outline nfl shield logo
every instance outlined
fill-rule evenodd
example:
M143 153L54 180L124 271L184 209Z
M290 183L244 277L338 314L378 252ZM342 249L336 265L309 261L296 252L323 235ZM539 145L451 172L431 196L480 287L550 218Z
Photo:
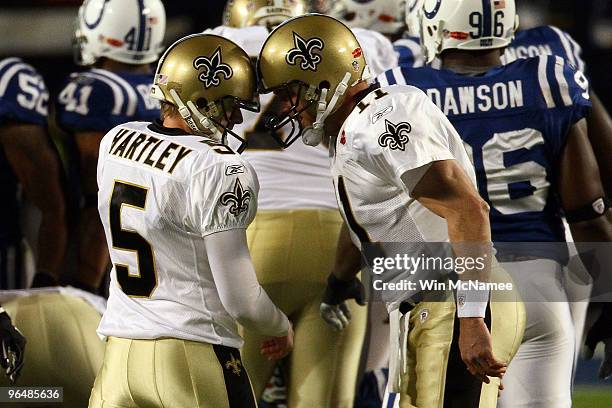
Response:
M428 309L423 309L419 314L420 322L423 323L427 320L429 312Z
M465 296L463 295L459 295L457 299L457 304L458 302L459 307L461 307L465 306Z

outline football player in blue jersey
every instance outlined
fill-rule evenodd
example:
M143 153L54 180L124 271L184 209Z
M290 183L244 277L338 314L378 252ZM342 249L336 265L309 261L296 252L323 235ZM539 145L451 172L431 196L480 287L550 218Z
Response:
M164 6L160 0L86 0L79 9L75 34L75 58L78 64L91 67L87 72L71 73L57 99L57 122L62 129L73 135L80 157L80 182L83 199L79 230L79 253L78 274L73 284L94 293L100 284L108 262L108 255L103 230L97 211L97 198L96 171L99 143L104 134L118 124L136 120L151 121L159 116L159 103L148 96L154 78L150 64L156 61L162 49L166 18Z
M0 289L24 288L27 284L25 277L24 258L28 252L21 230L19 188L23 189L26 196L41 212L42 216L37 243L38 250L37 271L33 282L34 286L53 286L57 280L66 245L66 228L64 220L64 200L61 185L58 159L52 148L46 131L48 94L44 81L35 69L18 58L7 58L0 61L0 195L2 199L0 206Z
M575 340L575 332L564 286L559 279L568 253L552 243L548 246L534 245L527 249L521 242L555 243L566 241L560 213L564 211L576 242L612 241L612 215L589 138L586 117L591 109L588 79L560 56L544 56L519 60L504 66L500 57L512 40L518 21L513 0L464 0L458 3L445 0L425 0L422 12L422 39L427 64L439 57L442 68L404 68L388 71L377 78L382 85L396 84L420 87L440 107L460 134L474 163L480 192L489 204L493 241L518 243L498 247L498 256L506 261L501 265L515 276L516 283L526 299L527 325L523 342L504 378L505 389L499 404L504 407L571 407L571 382ZM599 333L599 340L607 337Z
M559 55L583 73L587 73L587 67L581 56L583 50L570 34L554 26L540 26L517 31L515 37L505 51L501 58L503 64L512 62L519 58L525 58L543 55ZM592 112L588 120L589 136L601 173L603 185L608 196L612 194L612 161L608 159L612 153L612 120L596 93L591 88L590 93L592 105ZM393 44L398 55L400 66L415 67L422 67L425 63L421 47L421 31L420 16L423 9L424 0L408 0L406 4L406 18L407 30L403 37ZM440 60L434 59L430 64L438 69Z

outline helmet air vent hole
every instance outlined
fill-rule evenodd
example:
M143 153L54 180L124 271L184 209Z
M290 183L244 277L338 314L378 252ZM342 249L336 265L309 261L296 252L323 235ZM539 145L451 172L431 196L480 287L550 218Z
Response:
M329 81L325 80L319 83L319 89L330 89L331 85Z
M433 36L434 34L432 29L429 25L427 28L427 29L430 36Z
M206 107L207 105L207 100L204 98L198 98L196 102L196 105L198 109L202 109Z

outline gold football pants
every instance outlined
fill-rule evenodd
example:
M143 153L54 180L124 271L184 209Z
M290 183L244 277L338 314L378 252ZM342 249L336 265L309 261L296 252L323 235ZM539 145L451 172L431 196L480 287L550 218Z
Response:
M458 347L459 321L456 317L456 309L452 292L448 292L447 302L420 302L410 313L410 330L408 335L407 372L402 379L402 392L396 405L403 408L496 408L500 379L491 377L489 385L482 383L469 373L461 358ZM525 310L517 291L509 292L493 292L486 314L485 320L491 332L494 357L508 364L517 351L523 336L525 325ZM492 281L503 282L513 282L497 262L492 262Z
M101 318L100 314L86 301L78 297L56 293L40 293L16 298L3 305L12 318L13 322L22 332L27 339L24 369L17 382L17 386L51 386L64 388L64 400L62 407L86 407L96 374L102 363L104 351L104 344L95 333ZM5 375L0 375L0 386L8 386ZM23 407L23 403L14 405Z
M343 332L336 332L326 325L319 315L319 307L328 276L333 266L338 236L342 221L339 212L328 210L288 210L284 211L260 211L247 231L250 250L258 279L270 297L288 316L294 325L295 337L294 349L289 357L288 376L288 402L290 408L308 407L327 408L352 408L366 324L367 310L351 301L349 305L353 320ZM263 336L250 332L245 332L244 360L252 379L255 395L260 397L273 371L275 363L262 356L259 351Z
M205 343L176 339L136 340L114 337L110 337L107 342L103 364L96 378L89 405L91 408L255 408L256 405L247 373L242 364L239 351L233 348Z

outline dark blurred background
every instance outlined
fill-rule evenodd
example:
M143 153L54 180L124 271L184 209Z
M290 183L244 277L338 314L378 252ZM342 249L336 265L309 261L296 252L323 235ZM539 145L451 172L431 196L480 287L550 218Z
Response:
M0 57L13 56L22 57L41 71L53 95L67 73L80 69L73 65L71 54L71 40L73 23L81 0L0 0ZM587 64L589 76L595 89L609 109L612 110L612 81L608 80L608 75L612 70L612 0L517 0L522 28L546 24L553 24L569 32L583 46L583 57ZM225 0L174 0L165 2L168 18L166 45L183 35L200 31L220 24Z

